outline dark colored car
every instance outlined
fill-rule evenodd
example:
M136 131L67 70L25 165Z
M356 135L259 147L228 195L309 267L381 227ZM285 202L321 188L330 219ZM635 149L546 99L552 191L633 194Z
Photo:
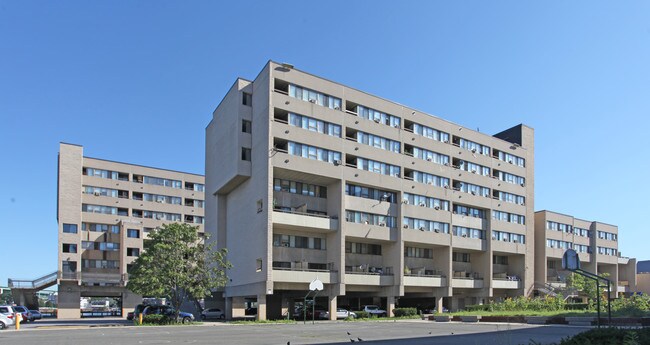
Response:
M155 314L169 316L174 316L175 312L174 308L170 306L146 306L142 312L143 316L151 315ZM177 322L188 323L194 321L194 315L190 313L179 311Z
M15 311L22 314L22 322L26 322L25 323L34 321L34 318L31 312L24 306L13 306L14 311Z
M147 305L142 304L138 304L135 308L133 312L128 312L127 315L127 320L132 320L135 318L144 310Z

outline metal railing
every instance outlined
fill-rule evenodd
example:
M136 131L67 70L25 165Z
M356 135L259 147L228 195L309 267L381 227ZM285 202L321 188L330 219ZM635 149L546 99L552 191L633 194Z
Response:
M8 279L8 287L16 289L38 289L44 286L52 284L56 282L58 276L58 272L54 272L34 280L24 280Z

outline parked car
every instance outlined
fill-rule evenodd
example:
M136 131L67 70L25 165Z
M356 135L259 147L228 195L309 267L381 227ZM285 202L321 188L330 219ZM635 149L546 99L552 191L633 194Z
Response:
M211 308L204 310L201 314L201 318L202 320L211 319L225 319L225 314L221 309L215 308Z
M349 317L350 318L356 318L356 314L355 313L343 308L337 308L337 310L336 314L337 319L345 319ZM320 315L322 319L329 319L330 315L329 311L326 311Z
M369 314L370 316L383 317L387 316L387 314L386 310L381 310L378 306L374 305L365 305L363 311Z
M34 320L33 316L29 309L28 309L24 306L13 306L14 311L22 314L23 322L27 323L28 322L33 322Z
M4 329L11 326L15 325L15 312L12 306L4 305L0 307L0 329Z
M257 308L255 307L245 308L245 315L257 315Z
M30 310L31 314L32 314L33 320L41 320L42 318L42 314L37 310Z
M174 308L170 306L147 306L142 312L143 316L151 315L156 314L170 316L174 316L175 312ZM190 313L179 311L177 322L188 323L194 321L194 315Z
M127 315L127 320L132 320L138 316L144 309L147 305L141 304L137 304L133 312L128 312Z

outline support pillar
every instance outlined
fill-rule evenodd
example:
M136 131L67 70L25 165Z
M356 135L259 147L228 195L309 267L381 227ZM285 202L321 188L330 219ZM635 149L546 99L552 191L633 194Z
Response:
M335 295L330 295L329 297L328 295L329 303L329 319L332 320L336 320L337 318L337 296Z
M264 294L257 296L257 319L258 321L262 321L267 319L266 316L267 315L266 310L267 305L266 304L266 297L268 297Z
M226 297L225 300L225 306L224 310L226 319L231 320L233 317L233 309L232 311L233 305L233 298L231 297Z
M437 313L439 314L443 313L443 297L436 297L435 300L435 304Z
M395 307L395 300L396 300L394 296L388 296L387 299L387 307L386 312L387 310L387 316L389 317L393 316L393 310Z

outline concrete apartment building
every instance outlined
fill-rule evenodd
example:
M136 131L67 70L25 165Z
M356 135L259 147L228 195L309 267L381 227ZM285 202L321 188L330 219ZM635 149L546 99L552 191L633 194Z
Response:
M419 111L298 70L292 66L269 62L253 81L237 79L214 112L206 131L206 229L221 246L228 247L233 268L228 274L231 281L224 290L225 308L232 316L243 316L247 302L257 302L258 319L283 317L304 297L311 281L318 279L325 284L316 302L331 311L343 305L358 311L363 304L376 304L390 311L397 305L457 309L510 296L531 294L534 284L534 130L522 124L490 136Z
M116 297L122 301L123 315L141 301L141 297L125 289L127 281L129 264L137 258L150 231L166 223L183 222L198 226L198 231L203 234L204 212L204 177L199 175L92 158L83 156L83 146L62 143L59 150L57 215L58 223L58 271L56 275L58 286L58 318L80 318L80 297Z
M579 255L582 270L597 274L607 273L613 285L611 292L616 292L612 297L629 294L637 291L636 282L636 259L619 256L618 241L619 232L617 226L594 221L582 220L569 215L543 210L535 213L535 281L551 289L563 289L566 285L566 277L570 272L562 270L562 256L567 249L574 249ZM540 290L546 288L543 286L537 286Z

